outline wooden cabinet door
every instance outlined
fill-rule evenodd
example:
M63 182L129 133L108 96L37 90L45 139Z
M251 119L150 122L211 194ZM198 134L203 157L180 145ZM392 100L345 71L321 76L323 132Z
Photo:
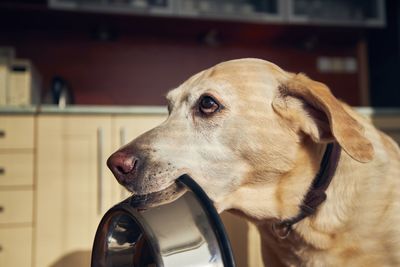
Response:
M37 179L37 229L35 237L35 267L86 267L90 265L90 258L92 245L96 229L101 218L105 211L113 205L115 183L106 167L106 159L110 155L112 146L111 133L111 116L55 115L42 115L38 116Z
M145 115L123 115L115 116L113 120L114 124L113 131L114 139L114 150L116 150L120 147L128 143L140 135L162 123L166 119L167 115L165 114L149 114ZM129 196L129 192L122 187L118 185L117 190L114 194L117 198L116 201L118 201L126 198ZM115 181L116 185L118 183Z

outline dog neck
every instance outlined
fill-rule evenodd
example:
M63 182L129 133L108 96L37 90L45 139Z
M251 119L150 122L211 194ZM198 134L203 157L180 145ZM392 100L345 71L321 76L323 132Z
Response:
M313 215L321 204L325 201L327 197L325 192L327 189L335 173L340 157L341 147L335 142L327 145L322 159L320 164L320 168L311 185L300 206L300 212L294 217L272 224L273 229L276 235L281 238L284 239L288 237L292 230L293 225L299 222L309 216Z

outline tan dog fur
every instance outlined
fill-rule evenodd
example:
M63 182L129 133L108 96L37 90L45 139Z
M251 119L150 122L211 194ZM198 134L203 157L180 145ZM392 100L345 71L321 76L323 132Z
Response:
M142 162L134 178L126 182L125 186L134 193L142 194L161 190L171 184L181 174L188 173L202 186L214 202L219 212L229 210L246 217L257 224L261 234L265 266L400 266L400 153L398 145L392 140L335 98L324 84L316 82L301 74L287 73L272 63L256 59L242 59L222 63L195 75L168 94L170 115L164 123L133 141L118 152L134 153ZM342 148L341 158L335 175L327 191L327 199L319 208L316 214L303 220L294 226L294 232L285 240L278 239L271 229L271 222L295 217L299 212L299 207L318 170L327 142L337 141ZM211 95L225 107L207 118L198 114L198 102L203 94Z

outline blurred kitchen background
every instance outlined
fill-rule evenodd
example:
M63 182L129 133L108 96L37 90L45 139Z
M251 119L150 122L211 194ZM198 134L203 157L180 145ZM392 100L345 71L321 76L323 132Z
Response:
M269 60L291 72L303 72L312 78L326 83L337 97L354 106L395 139L400 142L400 1L393 0L100 0L0 0L0 266L43 267L89 266L91 246L96 228L102 215L110 207L128 195L114 180L104 163L113 150L166 119L165 98L167 92L195 73L222 61L245 57L255 57ZM223 214L239 266L260 266L259 238L253 226L229 214Z

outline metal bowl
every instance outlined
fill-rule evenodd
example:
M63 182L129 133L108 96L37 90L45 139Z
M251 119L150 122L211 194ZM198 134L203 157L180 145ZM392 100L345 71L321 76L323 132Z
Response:
M103 217L98 227L93 246L91 267L184 267L193 266L234 267L235 265L231 247L222 223L211 201L200 187L186 174L177 179L176 183L163 191L143 196L135 196L127 199L111 208Z

